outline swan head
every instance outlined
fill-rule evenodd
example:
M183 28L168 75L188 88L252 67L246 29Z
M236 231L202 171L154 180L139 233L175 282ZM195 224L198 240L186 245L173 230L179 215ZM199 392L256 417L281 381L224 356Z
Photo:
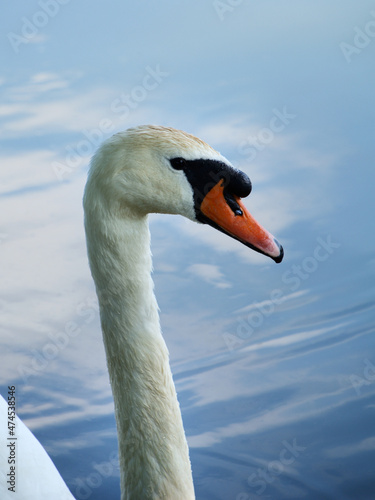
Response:
M124 214L135 217L142 217L150 213L161 213L180 214L196 222L206 223L234 238L253 249L270 257L276 262L281 262L283 255L283 248L272 235L258 224L240 200L249 195L252 187L251 182L246 174L234 168L228 160L206 143L190 134L172 128L148 125L131 128L123 132L116 134L104 142L92 159L84 200L86 213L95 205L105 206L113 214Z

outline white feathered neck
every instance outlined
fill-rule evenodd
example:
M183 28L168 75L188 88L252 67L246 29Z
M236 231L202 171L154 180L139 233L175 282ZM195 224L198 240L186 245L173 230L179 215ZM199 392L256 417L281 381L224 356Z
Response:
M194 498L194 492L188 450L179 407L170 369L167 349L160 330L158 312L151 276L150 240L147 217L148 212L179 213L195 220L192 190L184 175L170 168L169 158L181 156L189 159L202 158L225 160L222 156L200 140L183 132L161 127L139 127L117 135L105 142L93 159L84 198L85 220L89 259L99 298L103 336L114 399L119 442L122 492L122 499L155 499L188 500Z

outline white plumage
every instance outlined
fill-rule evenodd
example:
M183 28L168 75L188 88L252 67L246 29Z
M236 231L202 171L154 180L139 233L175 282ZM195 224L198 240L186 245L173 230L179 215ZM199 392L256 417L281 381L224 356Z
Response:
M234 169L228 160L202 141L184 132L169 128L152 126L142 126L115 135L103 144L93 158L84 195L85 226L89 261L99 300L102 330L115 406L119 448L122 500L190 500L195 498L188 448L179 406L170 368L168 351L162 336L151 274L152 266L148 214L152 212L180 214L194 221L207 223L279 262L284 254L282 248L270 234L258 225L247 211L240 199L251 192L251 184L246 175ZM25 477L19 472L19 487L28 489L29 496L10 497L16 500L50 498L63 500L72 498L46 454L32 435L19 422L19 428L25 434L32 450L23 452L20 444L19 457L32 468L38 460L50 474L50 486L55 480L58 493L39 494L30 495L36 476L24 471Z
M74 500L73 496L70 492L47 453L39 442L21 420L17 416L15 424L16 450L16 484L15 493L7 489L12 485L6 481L10 478L6 476L9 472L11 464L8 463L9 451L7 444L11 443L12 439L7 440L8 418L8 404L0 395L0 426L2 438L0 442L1 446L0 455L0 496L1 500L41 500L45 499Z

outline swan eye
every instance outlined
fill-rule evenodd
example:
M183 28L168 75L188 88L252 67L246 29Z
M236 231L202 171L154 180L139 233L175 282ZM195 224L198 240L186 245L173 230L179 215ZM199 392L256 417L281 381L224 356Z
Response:
M171 166L176 170L183 170L186 166L186 161L184 158L180 157L176 158L174 158L170 160Z

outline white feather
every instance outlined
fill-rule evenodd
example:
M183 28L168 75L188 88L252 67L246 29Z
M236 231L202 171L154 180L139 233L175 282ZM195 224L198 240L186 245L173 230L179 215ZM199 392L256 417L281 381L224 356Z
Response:
M160 330L158 312L151 276L151 255L147 213L178 213L195 221L192 189L183 172L174 170L168 160L175 157L190 159L204 158L227 161L204 142L183 132L161 127L140 127L114 136L103 145L93 159L84 197L85 221L89 260L99 299L104 342L114 398L119 441L121 478L123 499L194 499L194 491L188 450L180 410L169 364L168 351Z
M10 447L6 446L13 442L13 439L6 439L10 436L7 434L8 424L8 405L4 399L0 395L0 427L3 438L1 441L0 462L0 498L3 500L44 500L42 499L75 500L49 457L43 447L21 420L17 416L15 424L15 444L16 472L15 470L16 483L15 492L9 490L11 484L7 482L10 479L8 475L11 465L8 461L10 454Z
M104 143L93 158L84 196L85 224L89 260L99 299L103 336L114 399L119 442L122 500L190 500L195 498L188 448L175 388L170 368L168 351L160 330L158 309L153 290L148 213L154 212L180 214L196 221L192 189L183 172L172 169L168 160L177 157L193 160L201 158L215 160L230 164L224 157L202 141L184 132L165 127L143 126L117 134ZM17 494L8 492L5 471L9 470L5 443L0 454L0 499L25 500L72 500L72 496L44 449L22 422L17 417ZM7 403L0 397L0 427L3 433L7 426Z

